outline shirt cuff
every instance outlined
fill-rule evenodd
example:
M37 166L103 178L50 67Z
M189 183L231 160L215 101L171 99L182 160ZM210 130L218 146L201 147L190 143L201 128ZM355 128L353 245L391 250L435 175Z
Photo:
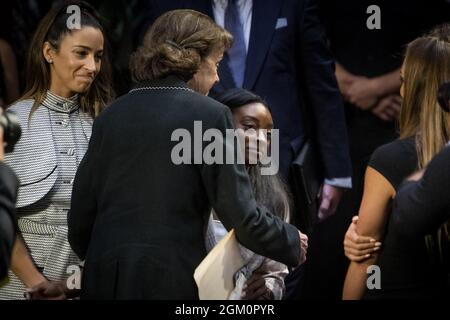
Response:
M342 188L351 189L352 187L352 181L351 177L347 177L345 178L341 178L325 179L324 183L328 185L329 185Z

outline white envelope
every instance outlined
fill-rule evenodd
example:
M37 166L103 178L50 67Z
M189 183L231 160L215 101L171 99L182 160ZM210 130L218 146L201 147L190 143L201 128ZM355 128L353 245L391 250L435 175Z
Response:
M233 228L209 253L196 269L194 273L194 278L198 287L199 297L200 300L227 300L235 285L234 278L235 273L245 265L245 262L241 255L238 243Z

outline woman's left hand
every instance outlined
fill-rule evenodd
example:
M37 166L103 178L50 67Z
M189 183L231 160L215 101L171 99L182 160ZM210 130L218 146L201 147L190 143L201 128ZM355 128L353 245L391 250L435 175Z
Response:
M26 289L25 295L26 299L31 300L65 300L73 297L72 292L74 290L68 290L66 283L66 279L61 281L46 281L42 282L35 286L31 288Z

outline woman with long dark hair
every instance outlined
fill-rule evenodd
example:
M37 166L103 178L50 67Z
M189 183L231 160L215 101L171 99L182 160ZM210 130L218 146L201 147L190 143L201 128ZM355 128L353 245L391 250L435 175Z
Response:
M274 126L271 112L267 104L261 97L244 89L237 88L226 91L215 99L229 107L232 113L235 127L241 131L245 136L241 141L247 140L245 147L245 166L249 176L256 202L260 205L265 207L285 221L289 221L291 203L287 188L278 175L266 175L261 173L262 165L260 159L270 148L271 131ZM281 299L285 291L284 279L288 272L287 267L280 263L256 254L244 248L241 250L247 263L245 267L238 271L236 278L236 286L229 299ZM207 235L207 248L211 249L227 231L218 219L214 219L209 223ZM302 234L301 239L305 255L307 247L307 236ZM245 283L247 288L242 289Z
M5 160L16 172L21 182L17 203L18 224L20 231L12 254L10 278L9 283L0 289L0 299L23 299L25 288L35 288L30 293L32 298L66 298L69 294L65 279L70 275L67 267L79 264L79 259L71 249L67 239L67 214L69 209L73 182L76 170L87 149L92 127L93 119L112 100L111 79L104 33L96 12L89 6L83 3L73 2L53 9L41 21L31 42L27 66L26 93L9 108L18 115L22 129L22 137L11 154L5 155Z

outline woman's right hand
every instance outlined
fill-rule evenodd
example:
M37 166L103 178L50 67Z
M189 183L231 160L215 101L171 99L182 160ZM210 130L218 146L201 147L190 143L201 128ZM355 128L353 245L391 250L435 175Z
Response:
M345 254L349 260L356 262L360 262L367 259L375 252L379 250L381 246L381 242L378 242L374 239L370 237L362 236L357 233L356 227L358 219L358 216L354 216L350 225L345 235L344 242L344 248Z

